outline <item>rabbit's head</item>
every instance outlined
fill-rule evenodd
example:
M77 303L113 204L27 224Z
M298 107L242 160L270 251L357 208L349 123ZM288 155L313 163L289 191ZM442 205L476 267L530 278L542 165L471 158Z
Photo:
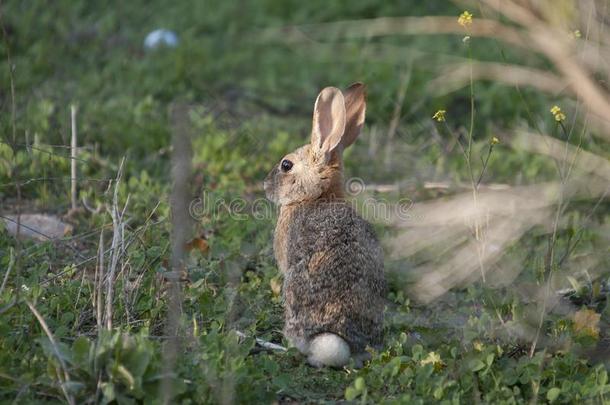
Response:
M343 150L355 141L364 123L366 106L365 97L365 85L356 82L343 93L338 88L328 87L320 92L314 106L312 131L310 143L299 148L283 157L265 179L264 186L267 198L279 205L287 205L322 199L334 199L343 197L341 154Z

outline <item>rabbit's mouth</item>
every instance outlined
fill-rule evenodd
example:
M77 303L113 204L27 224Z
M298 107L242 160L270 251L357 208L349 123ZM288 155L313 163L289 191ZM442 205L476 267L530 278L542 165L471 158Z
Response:
M278 204L277 192L276 187L277 189L277 168L274 168L266 177L263 183L263 187L265 192L266 198L274 203Z

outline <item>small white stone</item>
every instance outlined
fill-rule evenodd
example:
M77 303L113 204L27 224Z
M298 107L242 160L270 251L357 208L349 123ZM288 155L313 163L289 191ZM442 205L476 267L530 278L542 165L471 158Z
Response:
M144 47L148 50L155 49L161 47L168 47L173 48L178 45L179 41L177 34L172 31L164 29L158 29L149 33L146 37L144 43Z

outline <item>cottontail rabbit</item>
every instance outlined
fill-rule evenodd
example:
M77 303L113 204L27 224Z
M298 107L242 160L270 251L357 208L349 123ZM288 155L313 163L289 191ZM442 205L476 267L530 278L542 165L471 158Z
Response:
M364 124L366 103L364 85L356 82L343 93L338 88L328 87L320 92L314 105L313 124L310 144L301 147L284 157L265 179L264 187L268 198L281 207L274 237L274 251L280 270L284 274L283 293L285 308L285 335L296 348L308 357L309 363L317 367L326 366L340 367L346 365L352 355L356 361L366 357L365 349L366 345L375 346L381 344L385 287L382 251L371 225L359 216L344 199L342 171L342 151L354 142Z

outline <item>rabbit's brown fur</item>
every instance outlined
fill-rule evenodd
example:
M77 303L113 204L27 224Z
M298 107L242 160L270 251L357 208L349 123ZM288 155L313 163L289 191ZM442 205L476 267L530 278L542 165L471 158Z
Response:
M308 355L311 363L317 365L344 365L346 357L333 352L349 346L348 352L357 355L363 352L367 345L376 346L381 344L385 286L382 251L371 225L361 218L344 199L341 155L343 150L357 138L364 121L365 105L363 84L354 84L344 94L336 88L326 88L319 95L315 105L311 144L306 145L287 155L271 172L265 180L265 189L268 197L280 205L280 212L274 236L274 251L280 270L284 275L283 293L285 308L285 335L299 350ZM318 341L316 345L311 342L322 336ZM312 353L314 346L320 353Z
M383 298L385 286L383 275L383 256L375 235L370 225L356 214L347 203L338 201L321 201L300 205L294 210L288 230L288 268L284 281L284 295L286 311L285 335L290 339L309 338L324 332L332 332L345 339L353 353L362 353L367 345L376 346L381 343L382 330Z
M326 200L330 201L344 198L344 193L342 183L342 169L340 159L336 153L332 158L334 162L331 165L322 167L320 170L312 171L311 179L311 183L314 184L321 182L317 178L329 179L327 189L323 191L318 198L320 200ZM287 266L287 252L288 232L292 214L298 204L293 203L291 204L281 205L274 235L274 251L279 268L282 273L285 273ZM313 159L309 152L309 145L306 145L301 152L308 159ZM271 175L277 170L277 168L269 174ZM298 150L296 154L300 155Z

